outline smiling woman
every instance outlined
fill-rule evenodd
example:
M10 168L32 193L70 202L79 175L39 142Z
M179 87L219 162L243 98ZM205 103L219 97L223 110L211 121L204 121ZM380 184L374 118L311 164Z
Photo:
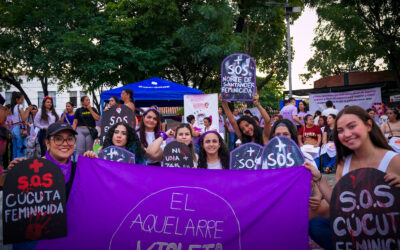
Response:
M215 131L211 130L203 134L199 139L199 147L200 145L199 153L198 168L209 169L229 169L229 152L225 145L223 140L219 133Z

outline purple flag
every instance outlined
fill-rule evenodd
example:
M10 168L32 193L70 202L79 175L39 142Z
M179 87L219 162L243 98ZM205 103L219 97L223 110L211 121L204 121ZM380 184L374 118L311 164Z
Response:
M152 167L107 161L100 159L91 159L80 157L75 178L67 206L68 237L51 240L43 240L38 244L37 249L111 249L232 249L308 249L308 200L310 192L311 174L303 167L256 171L236 170L214 170Z

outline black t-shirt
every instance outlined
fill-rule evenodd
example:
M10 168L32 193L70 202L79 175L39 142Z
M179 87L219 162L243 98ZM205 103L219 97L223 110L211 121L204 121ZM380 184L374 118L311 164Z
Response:
M325 133L326 131L327 135L327 142L332 141L334 141L333 136L333 130L331 130L329 126L326 126L324 130Z
M96 122L89 110L86 108L80 107L82 108L78 108L75 113L74 118L78 120L77 124L78 128L80 126L86 126L90 127L95 128L96 124ZM98 114L97 110L94 108L92 108L95 113Z

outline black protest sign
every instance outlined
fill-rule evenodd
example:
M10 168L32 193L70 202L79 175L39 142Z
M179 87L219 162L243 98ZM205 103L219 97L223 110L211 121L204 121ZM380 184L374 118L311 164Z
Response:
M169 143L165 146L164 151L163 166L172 167L193 168L193 159L192 154L190 148L183 143L175 141Z
M121 122L128 124L131 127L135 129L136 124L135 115L133 111L127 106L123 104L115 104L108 110L103 113L101 123L101 134L100 138L101 144L103 144L107 131L115 124Z
M135 162L135 154L120 147L116 146L110 146L108 147L103 149L99 152L98 157L102 159L113 161L130 163L134 164Z
M389 186L384 179L385 173L376 169L370 168L363 168L351 172L342 177L336 185L332 193L330 205L330 225L335 249L400 249L400 189L398 188Z
M246 54L232 54L224 59L221 66L221 95L223 100L233 100L248 101L252 101L253 97L256 92L256 64L253 58Z
M48 239L67 236L66 219L66 207L65 178L59 167L49 160L43 159L30 159L17 163L5 178L3 196L3 232L5 244L43 239Z
M263 147L257 144L253 143L247 143L235 149L230 153L230 169L248 169L253 170L260 169L260 158L263 148Z
M302 166L305 160L303 155L300 149L296 143L291 139L287 137L279 136L281 137L275 137L271 140L268 143L264 148L262 155L262 169L271 169L284 168L296 166Z

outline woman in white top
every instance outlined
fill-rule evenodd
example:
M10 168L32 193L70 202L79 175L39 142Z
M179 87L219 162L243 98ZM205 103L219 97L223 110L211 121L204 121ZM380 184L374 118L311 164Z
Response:
M161 122L159 112L155 109L149 109L143 114L143 118L141 122L137 131L138 136L142 144L142 145L146 152L146 161L147 165L161 166L161 162L163 155L163 150L161 149L165 147L165 142L163 141L156 147L149 147L152 143L156 141L160 136L165 140L167 136L165 134L161 129Z
M56 112L53 103L53 99L51 96L47 96L43 99L41 108L36 115L34 119L34 125L35 127L40 129L40 130L38 134L38 139L40 144L41 150L41 154L42 158L45 155L46 151L46 147L45 143L46 133L48 126L54 123L59 120L59 117Z
M229 169L229 152L221 136L215 131L211 130L204 133L199 139L199 151L198 168L209 169Z
M393 152L379 128L364 109L358 106L348 106L338 113L335 123L334 135L334 139L337 152L336 160L337 164L336 183L343 176L351 171L362 168L375 168L386 173L385 180L390 186L395 186L400 188L400 156ZM312 239L325 248L330 248L334 245L329 240L330 231L329 233L329 219L321 218L314 218L310 223L309 233ZM332 193L332 189L328 183L316 169L306 163L306 166L312 174L312 179L323 195L326 200L330 202ZM327 230L320 230L324 226ZM327 233L321 236L322 231Z
M21 157L25 157L26 150L24 148L25 141L25 137L21 136L21 129L25 128L25 123L31 110L32 110L32 106L30 106L26 109L23 108L24 96L19 92L13 92L11 100L11 115L13 124L12 133L13 137L12 141L13 145L13 155L12 159Z

